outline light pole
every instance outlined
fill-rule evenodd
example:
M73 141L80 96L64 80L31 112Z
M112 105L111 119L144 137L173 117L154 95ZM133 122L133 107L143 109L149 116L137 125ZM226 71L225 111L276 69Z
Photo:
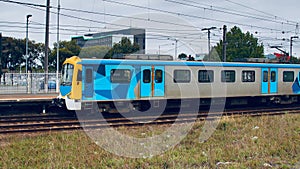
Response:
M175 38L176 39L170 38L166 38L169 40L174 40L175 42L175 55L173 59L176 60L177 56L177 45L179 40ZM173 44L173 43L172 42L172 44Z
M174 43L170 43L172 44L168 43L166 44L159 45L159 50L158 54L160 55L160 50L162 46L174 45Z
M179 40L175 39L175 56L174 60L178 59L177 58L177 45L178 41Z
M294 39L300 38L297 36L292 36L290 39L290 56L291 58L293 54L292 53L292 48L293 44L292 46L293 40Z
M26 69L25 73L28 73L28 22L30 17L32 17L31 13L30 15L29 13L26 17L26 55L25 53L26 61Z
M212 27L208 28L203 28L202 31L208 31L208 60L210 60L210 36L211 30L216 29L216 27Z

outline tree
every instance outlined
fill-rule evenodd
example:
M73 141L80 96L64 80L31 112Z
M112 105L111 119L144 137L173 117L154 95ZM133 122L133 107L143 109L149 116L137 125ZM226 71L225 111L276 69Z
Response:
M253 36L253 34L248 33L250 32L244 33L241 30L241 29L236 26L235 26L226 34L227 38L227 48L226 53L227 57L227 61L233 61L234 59L241 58L260 58L264 57L263 52L264 54L264 49L263 44L258 44L258 39ZM220 40L216 47L217 52L220 57L222 57L223 40Z
M206 55L205 55L203 59L205 61L209 61L220 62L221 61L220 58L221 57L217 51L216 48L218 47L213 47L211 51L210 52L210 58L207 53Z
M44 59L44 53L45 47L44 43L36 43L33 41L29 41L28 48L29 48L28 51L29 55L28 62L28 70L33 71L34 68L35 70L42 67L42 65L41 64Z
M77 42L73 40L71 41L60 41L59 44L59 69L61 69L63 62L68 58L74 56L78 56L80 52L81 48L75 43ZM54 43L54 47L49 56L49 64L53 66L51 67L56 67L57 59L57 43Z
M185 60L187 57L188 56L184 53L180 53L182 54L178 55L178 58L181 60Z
M123 37L119 43L115 43L112 48L111 48L105 56L104 58L108 59L113 58L114 55L123 54L128 54L136 52L140 49L139 48L138 44L132 44L130 40L131 39L129 39L125 37Z
M105 46L93 46L89 47L85 47L81 49L81 51L79 55L80 58L98 58L103 59L108 52L109 52L110 48Z
M296 57L292 56L290 60L290 63L295 64L300 64L300 59L299 59Z
M21 64L22 65L25 65L26 59L25 55L26 51L26 39L18 39L10 37L3 37L2 40L2 56L1 60L2 68L5 69L15 70L19 68ZM42 58L44 51L44 44L40 43L35 43L35 41L29 41L28 44L28 70L32 70L32 68L38 67L40 62L39 62Z
M1 57L2 67L4 69L15 69L13 68L17 65L15 64L20 64L24 62L25 60L25 42L23 46L22 43L20 39L16 39L11 37L3 37L2 41L3 45L2 50L2 59Z

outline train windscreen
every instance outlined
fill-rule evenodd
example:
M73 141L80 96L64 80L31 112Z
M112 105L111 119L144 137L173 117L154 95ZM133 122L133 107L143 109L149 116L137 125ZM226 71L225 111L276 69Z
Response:
M71 86L72 82L74 67L74 65L68 63L64 65L63 64L62 77L61 85L66 86Z

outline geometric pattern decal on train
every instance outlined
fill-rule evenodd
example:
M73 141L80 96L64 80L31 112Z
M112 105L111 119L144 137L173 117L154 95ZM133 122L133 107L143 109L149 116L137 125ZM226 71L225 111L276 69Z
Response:
M110 92L112 92L112 96L113 98L111 99L128 99L126 98L127 96L128 90L130 86L130 84L119 84Z
M127 99L126 97L128 92L129 86L129 84L119 84L113 88L109 90L95 90L96 96L100 96L102 97L101 100L104 99L104 100L119 99Z
M94 98L97 100L105 100L112 99L112 94L111 90L95 90L96 96L97 97L101 97L99 98Z
M292 86L293 93L296 94L300 94L300 87L298 77L297 77Z
M65 96L71 92L71 86L66 86L60 85L60 92L62 96Z

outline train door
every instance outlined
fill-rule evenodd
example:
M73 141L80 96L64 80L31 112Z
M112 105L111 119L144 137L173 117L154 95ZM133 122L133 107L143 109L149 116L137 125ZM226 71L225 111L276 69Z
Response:
M84 97L87 98L92 98L94 93L94 82L93 67L88 67L88 66L83 70L86 71L82 73L84 73L84 79L83 77L84 83Z
M262 73L261 77L262 81L261 88L261 93L264 94L273 94L278 92L278 69L276 68L262 68Z
M152 80L151 66L142 66L141 69L141 78L140 85L141 83L140 92L141 97L150 97L152 94L151 95Z
M164 66L142 66L141 69L140 93L141 97L163 97L165 92L165 85L164 70Z
M164 74L164 66L155 66L154 69L154 73L153 71L154 77L154 97L163 97L165 92L165 85L164 81L165 83Z

